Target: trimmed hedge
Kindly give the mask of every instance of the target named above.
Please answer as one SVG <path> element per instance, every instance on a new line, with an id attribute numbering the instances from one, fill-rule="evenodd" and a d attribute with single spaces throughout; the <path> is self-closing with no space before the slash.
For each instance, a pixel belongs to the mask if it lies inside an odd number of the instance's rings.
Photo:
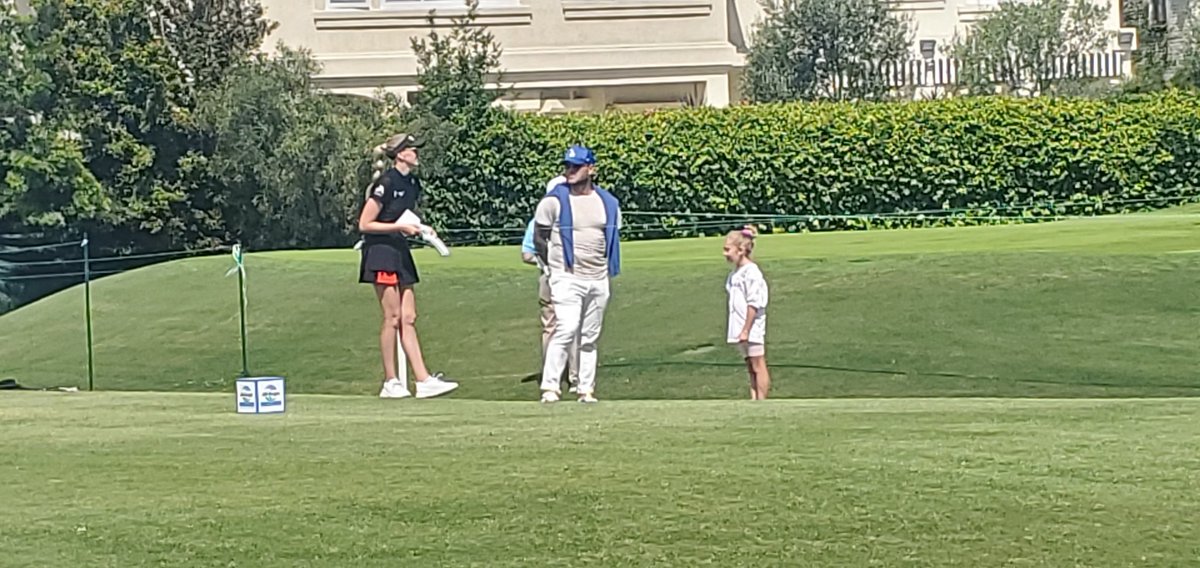
<path id="1" fill-rule="evenodd" d="M 1113 100 L 987 97 L 899 103 L 804 103 L 559 117 L 495 114 L 478 127 L 464 129 L 458 141 L 445 149 L 450 172 L 429 180 L 428 210 L 436 223 L 454 231 L 455 240 L 473 242 L 514 242 L 518 239 L 566 145 L 580 140 L 597 151 L 599 181 L 622 199 L 631 238 L 719 233 L 750 219 L 741 214 L 765 214 L 783 217 L 763 224 L 776 231 L 996 222 L 989 214 L 1037 219 L 1061 215 L 1125 212 L 1164 207 L 1196 195 L 1200 179 L 1200 97 L 1173 91 L 1134 99 Z M 795 218 L 801 216 L 915 213 L 924 211 L 928 218 Z M 681 212 L 667 215 L 644 215 L 636 212 Z"/>

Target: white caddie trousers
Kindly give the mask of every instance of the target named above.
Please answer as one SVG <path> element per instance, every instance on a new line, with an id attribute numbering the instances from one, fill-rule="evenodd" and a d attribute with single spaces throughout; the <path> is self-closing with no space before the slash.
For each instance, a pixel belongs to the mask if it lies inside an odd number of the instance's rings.
<path id="1" fill-rule="evenodd" d="M 578 367 L 579 383 L 577 389 L 579 395 L 594 393 L 598 358 L 597 343 L 601 333 L 604 314 L 610 295 L 610 281 L 608 277 L 597 280 L 582 279 L 568 273 L 555 273 L 550 276 L 551 297 L 557 322 L 546 351 L 541 386 L 541 391 L 552 391 L 560 394 L 560 378 L 568 360 L 570 347 L 578 340 Z"/>

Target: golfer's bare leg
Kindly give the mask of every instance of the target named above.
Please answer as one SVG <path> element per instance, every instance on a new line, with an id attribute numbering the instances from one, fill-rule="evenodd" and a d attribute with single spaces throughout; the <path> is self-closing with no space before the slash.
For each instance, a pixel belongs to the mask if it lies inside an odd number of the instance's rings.
<path id="1" fill-rule="evenodd" d="M 383 318 L 380 335 L 381 355 L 385 376 L 384 381 L 398 377 L 395 346 L 394 342 L 401 325 L 401 305 L 399 292 L 396 286 L 374 285 L 381 307 Z"/>
<path id="2" fill-rule="evenodd" d="M 400 318 L 401 344 L 414 374 L 414 381 L 423 381 L 431 375 L 425 365 L 415 326 L 417 315 L 413 291 L 412 287 L 402 287 L 400 294 L 401 314 Z"/>

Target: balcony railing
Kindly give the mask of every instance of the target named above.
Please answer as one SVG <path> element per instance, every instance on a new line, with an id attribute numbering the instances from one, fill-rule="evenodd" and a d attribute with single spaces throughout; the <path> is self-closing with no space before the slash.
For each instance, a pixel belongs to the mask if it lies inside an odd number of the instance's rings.
<path id="1" fill-rule="evenodd" d="M 898 63 L 887 63 L 880 66 L 887 84 L 892 87 L 932 87 L 960 85 L 962 63 L 955 58 L 939 57 L 937 58 L 912 60 Z M 1047 75 L 1040 78 L 1055 80 L 1073 78 L 1087 78 L 1098 79 L 1123 77 L 1126 73 L 1127 53 L 1119 51 L 1085 54 L 1075 58 L 1059 57 L 1053 63 Z M 1020 81 L 1032 81 L 1035 77 L 1025 77 L 1023 72 L 997 69 L 992 74 L 993 80 L 998 83 L 1010 78 Z"/>

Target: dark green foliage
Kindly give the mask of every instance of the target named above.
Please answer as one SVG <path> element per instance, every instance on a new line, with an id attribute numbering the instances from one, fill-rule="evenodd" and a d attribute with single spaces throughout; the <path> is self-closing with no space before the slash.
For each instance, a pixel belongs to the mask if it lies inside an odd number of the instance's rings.
<path id="1" fill-rule="evenodd" d="M 740 221 L 737 214 L 810 215 L 882 214 L 958 210 L 960 214 L 946 218 L 877 220 L 871 226 L 905 226 L 938 223 L 966 224 L 968 215 L 1021 215 L 1033 218 L 1067 214 L 1093 214 L 1152 208 L 1179 202 L 1181 196 L 1195 195 L 1200 176 L 1200 100 L 1191 94 L 1173 92 L 1131 100 L 973 98 L 884 104 L 808 103 L 555 118 L 517 117 L 501 120 L 451 150 L 451 174 L 433 180 L 443 199 L 436 204 L 446 228 L 491 229 L 502 225 L 519 234 L 566 144 L 581 141 L 598 151 L 600 183 L 618 192 L 627 211 L 681 212 L 673 215 L 627 218 L 631 237 L 679 235 L 721 231 Z M 852 219 L 778 221 L 776 229 L 790 231 L 866 227 L 867 221 Z M 474 236 L 495 243 L 497 233 L 484 231 Z M 707 220 L 703 213 L 722 214 L 729 222 Z"/>
<path id="2" fill-rule="evenodd" d="M 1072 93 L 1080 90 L 1080 83 L 1087 83 L 1086 67 L 1077 63 L 1083 56 L 1104 51 L 1112 38 L 1103 24 L 1109 12 L 1107 4 L 1091 0 L 1001 0 L 997 9 L 971 27 L 964 36 L 956 38 L 948 52 L 960 62 L 960 80 L 965 88 L 976 94 L 992 94 L 998 92 L 1006 94 L 1035 95 L 1058 93 Z"/>
<path id="3" fill-rule="evenodd" d="M 745 84 L 747 98 L 757 102 L 772 102 L 798 100 L 878 100 L 888 97 L 889 90 L 882 66 L 906 60 L 911 43 L 911 26 L 908 19 L 898 14 L 886 3 L 875 0 L 795 0 L 781 3 L 764 1 L 765 20 L 756 28 L 754 43 L 748 56 Z"/>

